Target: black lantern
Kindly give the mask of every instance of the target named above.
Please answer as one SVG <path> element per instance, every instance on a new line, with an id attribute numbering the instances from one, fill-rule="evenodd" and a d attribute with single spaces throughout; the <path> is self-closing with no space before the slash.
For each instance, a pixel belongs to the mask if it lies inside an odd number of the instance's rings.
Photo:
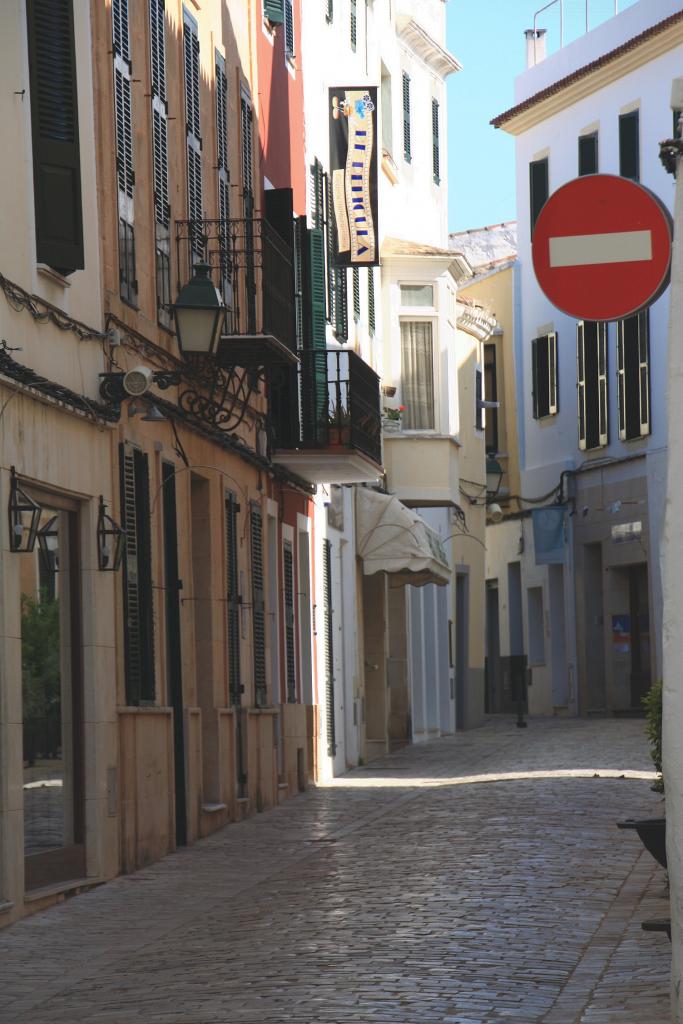
<path id="1" fill-rule="evenodd" d="M 59 543 L 58 520 L 58 515 L 54 514 L 37 530 L 37 538 L 41 556 L 44 565 L 47 571 L 52 572 L 58 571 L 59 567 L 58 556 Z"/>
<path id="2" fill-rule="evenodd" d="M 215 354 L 222 327 L 226 309 L 221 297 L 210 276 L 210 266 L 204 262 L 200 262 L 195 265 L 193 277 L 181 290 L 173 307 L 175 318 L 178 342 L 182 354 L 186 356 L 210 356 Z"/>
<path id="3" fill-rule="evenodd" d="M 98 568 L 102 571 L 117 571 L 120 567 L 125 545 L 125 534 L 123 530 L 106 512 L 106 505 L 102 496 L 100 496 L 97 529 L 97 540 Z"/>
<path id="4" fill-rule="evenodd" d="M 486 485 L 487 497 L 492 499 L 496 497 L 501 485 L 504 472 L 498 460 L 491 455 L 487 455 L 486 462 Z"/>
<path id="5" fill-rule="evenodd" d="M 32 552 L 35 547 L 36 539 L 42 511 L 41 507 L 25 493 L 18 483 L 14 466 L 11 466 L 9 513 L 10 541 L 10 551 L 15 552 Z"/>

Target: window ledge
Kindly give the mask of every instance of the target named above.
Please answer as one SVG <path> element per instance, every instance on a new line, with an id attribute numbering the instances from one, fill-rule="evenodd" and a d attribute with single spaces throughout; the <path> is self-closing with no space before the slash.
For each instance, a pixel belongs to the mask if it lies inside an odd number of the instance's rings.
<path id="1" fill-rule="evenodd" d="M 39 274 L 48 278 L 54 283 L 62 287 L 67 288 L 71 288 L 71 282 L 63 275 L 53 268 L 46 264 L 42 263 L 37 263 L 36 267 Z"/>

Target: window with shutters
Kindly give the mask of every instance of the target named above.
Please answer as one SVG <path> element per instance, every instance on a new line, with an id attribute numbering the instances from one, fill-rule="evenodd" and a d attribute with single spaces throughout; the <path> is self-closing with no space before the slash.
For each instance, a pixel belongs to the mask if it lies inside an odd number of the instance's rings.
<path id="1" fill-rule="evenodd" d="M 532 389 L 533 417 L 539 419 L 558 414 L 558 378 L 557 355 L 557 336 L 554 332 L 532 339 Z"/>
<path id="2" fill-rule="evenodd" d="M 543 206 L 548 199 L 549 189 L 548 157 L 531 162 L 529 166 L 530 196 L 530 226 L 532 235 L 537 220 Z"/>
<path id="3" fill-rule="evenodd" d="M 184 9 L 183 40 L 185 98 L 186 149 L 188 220 L 199 223 L 203 218 L 202 145 L 200 111 L 200 52 L 197 23 L 188 12 Z M 192 251 L 197 258 L 204 258 L 204 248 L 201 229 L 192 230 Z"/>
<path id="4" fill-rule="evenodd" d="M 133 306 L 137 305 L 137 283 L 135 271 L 135 249 L 134 204 L 135 180 L 133 150 L 132 105 L 132 63 L 130 57 L 130 42 L 128 0 L 112 0 L 112 17 L 114 72 L 114 104 L 119 225 L 119 278 L 121 299 Z"/>
<path id="5" fill-rule="evenodd" d="M 578 174 L 581 176 L 598 173 L 598 132 L 580 136 L 578 140 Z"/>
<path id="6" fill-rule="evenodd" d="M 337 339 L 342 342 L 348 340 L 349 331 L 348 316 L 347 273 L 346 268 L 334 268 L 333 273 L 334 305 L 334 329 Z"/>
<path id="7" fill-rule="evenodd" d="M 240 607 L 238 553 L 238 518 L 239 506 L 233 492 L 227 492 L 225 500 L 225 531 L 227 610 L 228 680 L 230 703 L 234 706 L 240 705 L 242 691 L 240 641 Z"/>
<path id="8" fill-rule="evenodd" d="M 493 402 L 498 401 L 497 360 L 496 343 L 484 344 L 484 395 Z M 498 420 L 499 409 L 486 410 L 485 423 L 485 448 L 487 453 L 497 453 L 499 449 Z"/>
<path id="9" fill-rule="evenodd" d="M 478 366 L 475 369 L 475 428 L 480 431 L 484 430 L 486 425 L 486 411 L 483 406 L 483 402 L 485 397 L 484 390 L 484 376 L 482 368 Z"/>
<path id="10" fill-rule="evenodd" d="M 155 230 L 157 315 L 159 323 L 171 327 L 170 236 L 169 170 L 168 151 L 168 110 L 166 86 L 165 6 L 165 0 L 149 0 L 149 16 L 151 59 L 151 94 L 152 118 L 153 174 Z"/>
<path id="11" fill-rule="evenodd" d="M 263 564 L 263 529 L 261 508 L 257 502 L 250 502 L 251 577 L 252 589 L 252 642 L 255 694 L 255 703 L 259 708 L 268 704 L 265 656 L 265 598 Z"/>
<path id="12" fill-rule="evenodd" d="M 293 549 L 291 541 L 283 541 L 283 548 L 284 610 L 285 614 L 285 647 L 287 703 L 295 703 L 297 699 L 295 648 L 294 586 Z"/>
<path id="13" fill-rule="evenodd" d="M 577 323 L 577 388 L 579 449 L 590 450 L 606 446 L 608 442 L 607 341 L 607 323 L 586 321 Z"/>
<path id="14" fill-rule="evenodd" d="M 333 757 L 336 752 L 334 663 L 333 636 L 333 621 L 331 576 L 332 570 L 331 541 L 323 540 L 323 583 L 324 647 L 325 665 L 326 733 L 328 748 L 328 755 Z"/>
<path id="15" fill-rule="evenodd" d="M 229 247 L 228 228 L 227 222 L 230 216 L 230 184 L 228 138 L 228 82 L 224 57 L 216 50 L 215 55 L 215 112 L 216 120 L 218 211 L 220 221 L 221 249 L 221 289 L 224 303 L 228 306 L 232 306 L 232 270 L 228 256 Z"/>
<path id="16" fill-rule="evenodd" d="M 357 47 L 357 4 L 356 0 L 350 0 L 350 43 L 352 51 L 355 52 Z"/>
<path id="17" fill-rule="evenodd" d="M 121 524 L 125 534 L 125 549 L 123 563 L 124 614 L 124 640 L 126 703 L 132 706 L 155 701 L 154 654 L 154 628 L 148 456 L 139 449 L 127 443 L 120 445 Z"/>
<path id="18" fill-rule="evenodd" d="M 283 0 L 263 0 L 263 10 L 264 18 L 269 21 L 271 25 L 275 25 L 282 24 L 284 20 L 284 15 Z"/>
<path id="19" fill-rule="evenodd" d="M 374 336 L 376 328 L 375 293 L 374 267 L 368 267 L 368 327 L 370 336 Z"/>
<path id="20" fill-rule="evenodd" d="M 74 40 L 73 0 L 26 0 L 33 159 L 36 254 L 37 262 L 48 264 L 64 276 L 84 267 L 76 62 Z"/>
<path id="21" fill-rule="evenodd" d="M 639 111 L 635 110 L 619 117 L 619 175 L 639 182 Z"/>
<path id="22" fill-rule="evenodd" d="M 241 98 L 241 113 L 240 117 L 241 125 L 241 154 L 242 176 L 242 189 L 244 208 L 244 216 L 248 218 L 253 215 L 254 197 L 253 154 L 253 116 L 251 102 L 247 95 L 242 91 Z"/>
<path id="23" fill-rule="evenodd" d="M 292 61 L 295 55 L 295 41 L 294 18 L 293 0 L 284 0 L 284 23 L 285 45 L 285 58 Z"/>
<path id="24" fill-rule="evenodd" d="M 649 362 L 649 323 L 647 309 L 637 315 L 617 323 L 617 364 L 618 386 L 619 435 L 621 440 L 632 440 L 651 434 Z"/>
<path id="25" fill-rule="evenodd" d="M 440 152 L 439 123 L 439 104 L 436 99 L 432 99 L 432 153 L 433 179 L 437 186 L 440 182 Z"/>
<path id="26" fill-rule="evenodd" d="M 404 71 L 402 75 L 402 95 L 403 117 L 403 144 L 404 158 L 407 162 L 411 162 L 411 122 L 410 99 L 410 76 Z"/>
<path id="27" fill-rule="evenodd" d="M 353 318 L 355 323 L 359 323 L 361 314 L 360 305 L 360 271 L 358 267 L 354 267 L 352 271 L 353 308 Z"/>

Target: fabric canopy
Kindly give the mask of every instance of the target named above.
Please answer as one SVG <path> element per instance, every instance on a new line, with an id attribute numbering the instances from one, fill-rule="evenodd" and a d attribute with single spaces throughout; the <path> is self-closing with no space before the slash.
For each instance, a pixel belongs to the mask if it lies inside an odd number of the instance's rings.
<path id="1" fill-rule="evenodd" d="M 407 585 L 420 586 L 432 583 L 442 586 L 448 584 L 451 578 L 447 555 L 440 537 L 417 513 L 407 507 L 396 497 L 365 488 L 356 488 L 356 549 L 364 564 L 364 574 L 369 575 L 382 571 L 390 574 L 390 587 L 398 587 Z"/>

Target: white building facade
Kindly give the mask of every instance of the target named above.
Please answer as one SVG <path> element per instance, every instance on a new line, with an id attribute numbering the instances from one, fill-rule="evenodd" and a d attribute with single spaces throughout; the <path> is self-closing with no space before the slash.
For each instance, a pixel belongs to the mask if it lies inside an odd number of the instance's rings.
<path id="1" fill-rule="evenodd" d="M 541 292 L 531 262 L 531 239 L 534 223 L 546 198 L 577 175 L 595 173 L 620 175 L 642 183 L 671 209 L 674 188 L 659 160 L 657 141 L 671 134 L 670 86 L 680 73 L 683 50 L 683 16 L 676 0 L 649 0 L 633 6 L 551 56 L 542 59 L 543 35 L 536 39 L 536 64 L 516 79 L 515 106 L 492 122 L 516 137 L 517 205 L 519 228 L 516 346 L 522 521 L 495 530 L 497 541 L 489 552 L 487 576 L 502 582 L 501 632 L 517 629 L 528 669 L 529 709 L 537 713 L 626 712 L 640 709 L 642 697 L 661 674 L 662 594 L 659 553 L 665 485 L 667 425 L 665 412 L 668 290 L 640 316 L 611 324 L 579 323 L 557 310 Z M 561 553 L 536 550 L 543 523 L 531 521 L 531 508 L 563 507 Z"/>

